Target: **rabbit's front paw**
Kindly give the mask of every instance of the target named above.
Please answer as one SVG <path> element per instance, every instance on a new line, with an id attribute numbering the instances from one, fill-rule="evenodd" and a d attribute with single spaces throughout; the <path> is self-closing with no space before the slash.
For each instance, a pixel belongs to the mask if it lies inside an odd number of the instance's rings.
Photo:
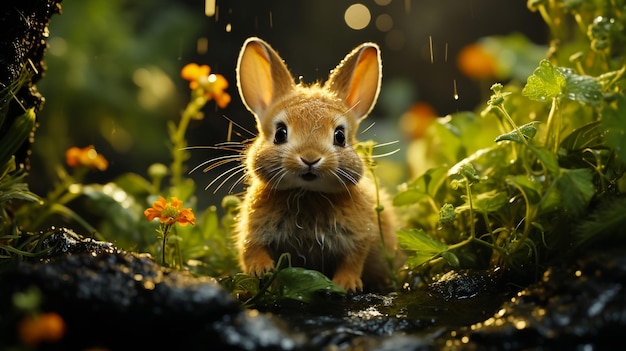
<path id="1" fill-rule="evenodd" d="M 333 282 L 337 285 L 343 288 L 348 292 L 361 292 L 363 289 L 363 284 L 360 276 L 352 274 L 346 273 L 337 272 L 333 278 Z"/>
<path id="2" fill-rule="evenodd" d="M 246 271 L 245 273 L 259 277 L 261 277 L 267 272 L 271 270 L 275 267 L 275 262 L 271 258 L 267 252 L 263 251 L 259 251 L 254 255 L 248 256 L 246 261 Z"/>

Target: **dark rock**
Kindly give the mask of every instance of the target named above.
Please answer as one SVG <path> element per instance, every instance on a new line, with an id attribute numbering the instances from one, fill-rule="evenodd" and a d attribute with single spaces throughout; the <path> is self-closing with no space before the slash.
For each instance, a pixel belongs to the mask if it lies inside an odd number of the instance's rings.
<path id="1" fill-rule="evenodd" d="M 303 337 L 286 331 L 274 317 L 243 310 L 238 302 L 212 278 L 193 276 L 186 272 L 176 271 L 161 267 L 149 255 L 124 252 L 114 248 L 111 244 L 83 238 L 67 230 L 61 230 L 45 239 L 46 245 L 56 249 L 51 257 L 38 262 L 21 262 L 1 275 L 0 296 L 0 347 L 17 343 L 12 332 L 18 317 L 11 303 L 13 295 L 35 287 L 42 293 L 43 299 L 40 307 L 42 311 L 54 311 L 61 315 L 68 326 L 66 334 L 62 341 L 47 348 L 63 350 L 84 349 L 92 347 L 104 347 L 111 350 L 137 348 L 180 349 L 190 350 L 212 348 L 224 350 L 289 350 L 302 348 Z"/>
<path id="2" fill-rule="evenodd" d="M 2 26 L 0 33 L 0 91 L 14 84 L 19 80 L 22 71 L 26 70 L 32 73 L 31 77 L 12 95 L 6 96 L 11 101 L 0 101 L 0 112 L 7 115 L 3 123 L 0 117 L 0 139 L 4 136 L 9 127 L 16 118 L 24 113 L 24 109 L 34 107 L 36 111 L 42 107 L 44 99 L 38 91 L 35 84 L 43 75 L 45 70 L 43 60 L 47 45 L 45 41 L 48 35 L 48 27 L 51 17 L 60 11 L 60 0 L 33 0 L 29 1 L 13 0 L 5 0 L 0 8 L 0 22 Z M 26 142 L 16 155 L 16 164 L 26 164 L 30 143 Z M 7 110 L 1 110 L 8 105 Z"/>
<path id="3" fill-rule="evenodd" d="M 514 350 L 523 349 L 560 350 L 569 349 L 608 349 L 615 341 L 621 339 L 623 331 L 626 327 L 626 251 L 622 247 L 592 252 L 575 262 L 564 263 L 550 267 L 546 270 L 542 280 L 524 289 L 506 303 L 490 318 L 454 332 L 453 344 L 465 346 L 470 349 Z"/>

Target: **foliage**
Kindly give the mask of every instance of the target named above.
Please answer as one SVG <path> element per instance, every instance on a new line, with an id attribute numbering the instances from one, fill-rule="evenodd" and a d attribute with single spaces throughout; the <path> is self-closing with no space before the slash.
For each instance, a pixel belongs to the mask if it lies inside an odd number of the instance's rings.
<path id="1" fill-rule="evenodd" d="M 566 253 L 573 254 L 588 244 L 615 239 L 619 227 L 625 224 L 623 213 L 624 205 L 626 150 L 624 143 L 626 109 L 623 80 L 626 67 L 623 30 L 626 20 L 622 15 L 622 1 L 528 1 L 529 9 L 540 12 L 554 35 L 546 58 L 540 61 L 523 86 L 513 80 L 505 86 L 499 83 L 493 85 L 491 99 L 475 113 L 457 113 L 431 125 L 428 132 L 428 148 L 437 145 L 441 148 L 431 162 L 442 166 L 428 169 L 415 179 L 403 184 L 393 202 L 403 210 L 409 226 L 399 232 L 399 244 L 410 253 L 407 263 L 409 268 L 422 271 L 450 267 L 481 268 L 502 266 L 527 272 L 529 264 L 543 264 Z M 474 139 L 493 140 L 491 145 L 476 147 Z M 572 29 L 569 20 L 577 23 Z M 572 54 L 573 47 L 581 50 Z"/>

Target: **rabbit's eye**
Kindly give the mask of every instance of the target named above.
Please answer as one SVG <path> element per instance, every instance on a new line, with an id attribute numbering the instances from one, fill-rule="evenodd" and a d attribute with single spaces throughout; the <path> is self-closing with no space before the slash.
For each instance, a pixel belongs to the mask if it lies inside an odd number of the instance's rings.
<path id="1" fill-rule="evenodd" d="M 288 133 L 287 132 L 287 126 L 283 123 L 278 123 L 276 127 L 276 129 L 274 137 L 274 144 L 282 144 L 287 142 L 287 137 Z"/>
<path id="2" fill-rule="evenodd" d="M 345 146 L 346 139 L 345 135 L 344 126 L 340 126 L 335 129 L 334 134 L 334 144 L 337 146 Z"/>

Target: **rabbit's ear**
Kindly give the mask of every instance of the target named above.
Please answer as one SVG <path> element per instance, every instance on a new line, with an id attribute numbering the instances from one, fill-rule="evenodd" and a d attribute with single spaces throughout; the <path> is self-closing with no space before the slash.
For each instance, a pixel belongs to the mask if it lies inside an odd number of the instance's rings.
<path id="1" fill-rule="evenodd" d="M 282 59 L 265 41 L 255 37 L 251 37 L 246 40 L 243 45 L 238 59 L 237 68 L 237 80 L 239 92 L 242 99 L 247 108 L 259 118 L 262 118 L 264 110 L 275 100 L 294 88 L 295 84 L 292 76 Z"/>
<path id="2" fill-rule="evenodd" d="M 325 86 L 343 100 L 347 108 L 351 110 L 358 120 L 366 117 L 373 108 L 379 94 L 382 77 L 382 66 L 379 47 L 373 43 L 364 43 L 357 47 L 343 59 L 341 63 L 332 71 Z"/>

